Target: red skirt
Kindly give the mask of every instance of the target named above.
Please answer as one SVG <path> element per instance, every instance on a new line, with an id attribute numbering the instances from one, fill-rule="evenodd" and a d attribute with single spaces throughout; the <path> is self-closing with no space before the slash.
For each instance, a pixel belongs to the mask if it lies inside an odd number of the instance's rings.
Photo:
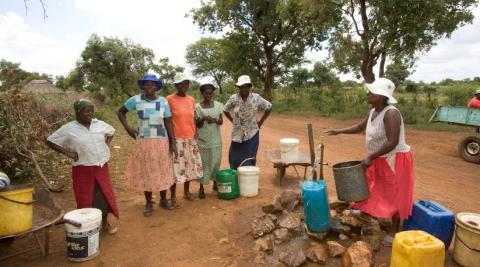
<path id="1" fill-rule="evenodd" d="M 391 168 L 384 157 L 380 157 L 373 160 L 371 165 L 367 168 L 365 172 L 369 188 L 369 198 L 363 201 L 352 204 L 353 208 L 358 209 L 372 216 L 389 219 L 398 212 L 401 219 L 405 219 L 411 216 L 413 204 L 414 172 L 413 167 L 413 159 L 410 151 L 405 153 L 396 153 L 394 172 Z"/>
<path id="2" fill-rule="evenodd" d="M 111 209 L 114 216 L 118 218 L 119 214 L 117 207 L 109 173 L 108 163 L 102 167 L 98 166 L 72 166 L 72 172 L 73 188 L 77 205 L 77 208 L 91 208 L 93 204 L 95 181 L 96 181 L 107 201 Z"/>

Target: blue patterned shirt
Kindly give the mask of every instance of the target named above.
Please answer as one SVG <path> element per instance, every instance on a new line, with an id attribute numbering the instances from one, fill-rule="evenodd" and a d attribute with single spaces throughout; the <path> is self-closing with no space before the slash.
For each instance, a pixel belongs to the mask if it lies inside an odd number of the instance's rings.
<path id="1" fill-rule="evenodd" d="M 138 138 L 168 138 L 167 132 L 164 125 L 164 118 L 168 118 L 172 116 L 170 110 L 168 103 L 164 97 L 160 96 L 155 100 L 150 100 L 145 98 L 144 94 L 141 94 L 130 97 L 124 104 L 124 105 L 129 111 L 133 110 L 137 110 L 138 134 Z"/>

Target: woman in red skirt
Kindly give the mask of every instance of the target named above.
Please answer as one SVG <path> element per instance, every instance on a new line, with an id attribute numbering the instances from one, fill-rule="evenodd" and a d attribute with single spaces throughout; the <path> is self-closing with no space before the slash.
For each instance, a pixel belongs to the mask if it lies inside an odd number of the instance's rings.
<path id="1" fill-rule="evenodd" d="M 108 146 L 113 137 L 115 130 L 112 126 L 102 121 L 93 118 L 94 112 L 94 107 L 93 103 L 86 99 L 80 99 L 74 103 L 74 108 L 77 119 L 64 125 L 47 138 L 46 144 L 56 151 L 72 159 L 72 172 L 73 188 L 77 205 L 77 208 L 99 208 L 102 212 L 102 230 L 112 234 L 116 233 L 117 228 L 112 226 L 107 220 L 108 213 L 112 213 L 117 218 L 119 216 L 108 168 L 108 162 L 110 158 L 110 152 Z"/>
<path id="2" fill-rule="evenodd" d="M 330 135 L 359 133 L 365 130 L 368 155 L 361 161 L 366 167 L 366 175 L 369 187 L 369 198 L 360 202 L 353 203 L 352 207 L 374 217 L 392 219 L 392 234 L 399 232 L 400 221 L 409 217 L 412 212 L 414 180 L 413 161 L 409 146 L 405 143 L 404 122 L 398 109 L 392 105 L 396 103 L 393 93 L 395 86 L 391 81 L 385 78 L 378 78 L 375 82 L 363 85 L 367 93 L 367 101 L 372 107 L 368 115 L 361 121 L 353 126 L 341 129 L 331 129 L 327 131 Z M 393 236 L 387 236 L 385 241 L 390 242 Z"/>

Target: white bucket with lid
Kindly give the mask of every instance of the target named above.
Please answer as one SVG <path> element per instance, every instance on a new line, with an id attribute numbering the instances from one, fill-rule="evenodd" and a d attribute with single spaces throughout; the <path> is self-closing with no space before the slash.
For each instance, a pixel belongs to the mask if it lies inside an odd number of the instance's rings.
<path id="1" fill-rule="evenodd" d="M 238 179 L 239 183 L 239 192 L 241 196 L 248 197 L 252 197 L 258 195 L 259 181 L 259 175 L 260 171 L 258 167 L 256 166 L 243 166 L 237 168 Z"/>
<path id="2" fill-rule="evenodd" d="M 64 219 L 76 222 L 81 224 L 81 227 L 77 227 L 68 223 L 65 223 L 67 246 L 67 252 L 69 260 L 75 262 L 82 262 L 96 257 L 99 253 L 99 234 L 101 226 L 102 216 L 101 210 L 94 208 L 84 208 L 71 211 L 64 215 Z"/>
<path id="3" fill-rule="evenodd" d="M 299 148 L 299 140 L 294 138 L 284 138 L 280 140 L 281 162 L 286 163 L 297 162 L 298 158 Z"/>
<path id="4" fill-rule="evenodd" d="M 464 212 L 456 214 L 456 225 L 454 246 L 453 257 L 456 262 L 463 266 L 470 267 L 479 266 L 480 260 L 480 214 L 470 213 Z"/>

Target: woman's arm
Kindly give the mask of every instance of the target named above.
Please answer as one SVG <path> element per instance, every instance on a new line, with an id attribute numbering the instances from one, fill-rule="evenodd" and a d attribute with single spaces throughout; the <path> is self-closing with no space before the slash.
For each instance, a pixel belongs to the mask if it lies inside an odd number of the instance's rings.
<path id="1" fill-rule="evenodd" d="M 109 145 L 110 145 L 111 142 L 114 136 L 115 135 L 109 135 L 111 136 L 106 136 L 105 139 L 106 144 Z"/>
<path id="2" fill-rule="evenodd" d="M 78 160 L 78 154 L 75 152 L 71 151 L 48 140 L 46 140 L 46 144 L 51 148 L 56 151 L 76 161 Z"/>
<path id="3" fill-rule="evenodd" d="M 164 124 L 167 131 L 167 133 L 169 141 L 169 146 L 170 152 L 174 154 L 175 158 L 176 156 L 177 158 L 178 154 L 176 146 L 176 142 L 173 129 L 171 117 L 167 117 L 169 118 L 164 118 Z"/>
<path id="4" fill-rule="evenodd" d="M 329 129 L 325 132 L 328 133 L 329 135 L 348 134 L 352 134 L 359 133 L 365 130 L 368 120 L 369 115 L 367 115 L 363 120 L 349 127 L 338 129 Z"/>
<path id="5" fill-rule="evenodd" d="M 387 140 L 385 144 L 376 151 L 370 154 L 362 161 L 364 165 L 369 166 L 372 160 L 382 155 L 384 155 L 395 149 L 399 142 L 400 129 L 401 123 L 401 117 L 399 111 L 393 109 L 389 109 L 386 113 L 384 117 L 384 124 Z"/>
<path id="6" fill-rule="evenodd" d="M 136 139 L 137 134 L 138 136 L 138 131 L 129 126 L 128 122 L 127 121 L 126 114 L 128 111 L 128 110 L 123 104 L 119 109 L 117 113 L 119 119 L 121 123 L 129 135 L 130 136 L 134 139 Z"/>

